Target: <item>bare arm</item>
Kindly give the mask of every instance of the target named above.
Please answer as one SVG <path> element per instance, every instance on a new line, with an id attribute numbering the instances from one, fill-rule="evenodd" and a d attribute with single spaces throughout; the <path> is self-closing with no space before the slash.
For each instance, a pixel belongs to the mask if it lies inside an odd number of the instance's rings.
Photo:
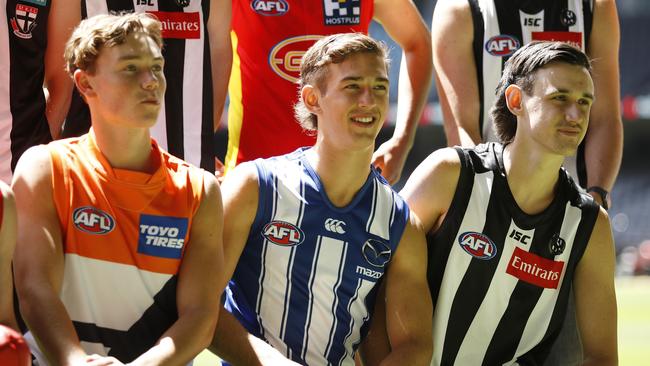
<path id="1" fill-rule="evenodd" d="M 220 125 L 226 98 L 228 91 L 228 84 L 231 70 L 232 60 L 232 48 L 230 34 L 231 26 L 232 4 L 230 0 L 211 0 L 210 13 L 207 26 L 209 35 L 213 95 L 213 126 L 215 133 Z M 223 181 L 224 169 L 224 165 L 219 159 L 215 157 L 215 174 L 220 181 Z"/>
<path id="2" fill-rule="evenodd" d="M 0 224 L 0 324 L 6 325 L 14 329 L 18 329 L 14 315 L 13 298 L 13 290 L 12 261 L 16 240 L 16 212 L 14 196 L 9 187 L 0 181 L 0 193 L 3 197 L 2 202 L 3 206 Z"/>
<path id="3" fill-rule="evenodd" d="M 188 362 L 209 345 L 216 325 L 219 311 L 219 297 L 226 284 L 227 278 L 224 268 L 222 238 L 223 216 L 221 196 L 215 177 L 205 171 L 204 176 L 204 195 L 198 210 L 194 216 L 190 232 L 189 243 L 185 251 L 179 273 L 176 300 L 179 316 L 177 321 L 162 335 L 157 344 L 134 361 L 133 365 L 180 365 Z"/>
<path id="4" fill-rule="evenodd" d="M 432 357 L 432 314 L 433 308 L 426 277 L 427 267 L 427 250 L 423 232 L 416 217 L 412 214 L 410 221 L 406 228 L 397 250 L 388 270 L 386 281 L 386 328 L 391 347 L 391 352 L 381 363 L 381 365 L 429 365 Z"/>
<path id="5" fill-rule="evenodd" d="M 576 315 L 585 355 L 585 365 L 617 365 L 617 309 L 614 284 L 614 277 L 615 259 L 613 242 L 609 220 L 605 211 L 601 209 L 594 229 L 585 252 L 577 267 L 573 284 L 576 298 Z"/>
<path id="6" fill-rule="evenodd" d="M 223 268 L 228 278 L 230 278 L 235 269 L 246 242 L 257 211 L 259 196 L 259 188 L 256 169 L 251 163 L 245 163 L 236 167 L 233 171 L 229 173 L 223 184 L 222 189 L 224 201 L 224 215 L 225 223 L 223 235 L 225 264 Z M 223 359 L 234 365 L 262 365 L 263 361 L 270 365 L 291 364 L 284 356 L 263 341 L 248 333 L 235 317 L 227 311 L 223 311 L 209 349 Z"/>
<path id="7" fill-rule="evenodd" d="M 479 128 L 480 104 L 477 77 L 472 46 L 473 38 L 473 25 L 470 8 L 467 0 L 439 0 L 436 5 L 433 16 L 431 29 L 436 85 L 441 105 L 448 146 L 459 145 L 469 147 L 473 146 L 481 142 L 481 132 Z"/>
<path id="8" fill-rule="evenodd" d="M 74 28 L 81 20 L 80 2 L 60 0 L 51 0 L 50 10 L 48 19 L 47 40 L 47 47 L 45 55 L 45 77 L 44 84 L 47 89 L 46 114 L 52 136 L 55 140 L 60 137 L 61 129 L 70 105 L 73 86 L 73 82 L 65 69 L 64 53 L 65 45 Z"/>
<path id="9" fill-rule="evenodd" d="M 619 56 L 620 33 L 615 0 L 596 0 L 594 4 L 594 18 L 591 35 L 587 47 L 588 54 L 593 60 L 593 76 L 596 99 L 592 107 L 588 131 L 585 140 L 585 158 L 587 170 L 587 187 L 594 186 L 600 186 L 609 191 L 613 187 L 621 163 L 623 142 L 623 129 L 620 110 L 620 88 L 618 54 Z M 594 198 L 600 203 L 601 197 L 595 193 Z"/>
<path id="10" fill-rule="evenodd" d="M 63 276 L 64 260 L 61 231 L 52 195 L 51 174 L 51 159 L 47 147 L 42 145 L 31 148 L 24 153 L 17 165 L 12 186 L 15 195 L 18 218 L 18 239 L 14 257 L 14 266 L 16 286 L 21 306 L 21 313 L 46 357 L 54 364 L 72 364 L 83 361 L 85 354 L 81 348 L 70 318 L 58 295 L 61 289 Z"/>
<path id="11" fill-rule="evenodd" d="M 381 168 L 383 175 L 392 185 L 399 180 L 405 161 L 414 141 L 417 125 L 427 98 L 431 81 L 432 67 L 430 35 L 417 9 L 411 0 L 375 0 L 374 15 L 376 20 L 380 22 L 391 38 L 399 44 L 403 51 L 403 56 L 400 69 L 398 106 L 395 130 L 392 137 L 378 148 L 373 157 L 373 164 Z"/>

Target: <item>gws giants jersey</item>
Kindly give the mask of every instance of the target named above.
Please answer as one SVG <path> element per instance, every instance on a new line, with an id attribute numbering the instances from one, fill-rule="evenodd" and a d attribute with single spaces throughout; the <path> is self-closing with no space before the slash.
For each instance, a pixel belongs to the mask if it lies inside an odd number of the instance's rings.
<path id="1" fill-rule="evenodd" d="M 358 32 L 367 34 L 373 14 L 374 0 L 232 0 L 232 29 L 233 63 L 229 86 L 228 134 L 229 138 L 227 155 L 224 163 L 228 171 L 240 162 L 286 154 L 300 147 L 314 145 L 316 136 L 310 136 L 304 132 L 294 117 L 293 108 L 298 96 L 298 79 L 302 57 L 308 48 L 323 36 L 337 33 Z"/>
<path id="2" fill-rule="evenodd" d="M 158 170 L 151 175 L 132 171 L 113 169 L 98 150 L 92 132 L 77 139 L 60 140 L 48 144 L 52 160 L 53 197 L 61 229 L 65 262 L 62 288 L 60 296 L 86 353 L 114 356 L 127 364 L 153 346 L 159 338 L 177 319 L 176 298 L 177 276 L 188 242 L 192 219 L 199 206 L 203 190 L 203 172 L 159 149 L 152 139 L 153 155 L 160 163 Z M 46 365 L 45 360 L 41 359 L 34 339 L 28 334 L 31 348 L 41 365 Z"/>
<path id="3" fill-rule="evenodd" d="M 489 112 L 494 102 L 496 89 L 505 61 L 521 46 L 535 40 L 558 41 L 568 42 L 584 52 L 590 34 L 592 18 L 593 0 L 531 0 L 523 1 L 501 0 L 468 0 L 472 14 L 474 33 L 473 47 L 479 88 L 479 97 L 481 102 L 480 123 L 483 141 L 498 141 L 493 130 Z"/>
<path id="4" fill-rule="evenodd" d="M 260 202 L 257 213 L 246 244 L 232 279 L 227 288 L 226 309 L 234 314 L 251 333 L 265 340 L 289 358 L 299 363 L 313 365 L 354 365 L 353 355 L 358 345 L 365 335 L 374 307 L 376 292 L 400 240 L 408 219 L 408 207 L 379 174 L 373 169 L 364 185 L 348 206 L 337 209 L 328 199 L 319 178 L 306 159 L 304 149 L 288 155 L 254 162 L 258 172 Z"/>
<path id="5" fill-rule="evenodd" d="M 581 191 L 564 170 L 560 170 L 556 196 L 547 209 L 537 215 L 527 215 L 517 205 L 508 186 L 502 159 L 503 148 L 499 143 L 480 144 L 475 150 L 458 150 L 461 162 L 461 170 L 458 185 L 447 215 L 437 233 L 428 236 L 429 258 L 428 280 L 435 306 L 433 331 L 434 347 L 433 365 L 507 365 L 514 364 L 541 365 L 559 332 L 565 316 L 569 293 L 575 270 L 585 250 L 598 214 L 598 207 L 589 195 Z"/>
<path id="6" fill-rule="evenodd" d="M 151 134 L 164 150 L 194 165 L 209 171 L 214 172 L 213 96 L 210 51 L 207 34 L 207 24 L 210 14 L 210 0 L 85 0 L 81 2 L 82 18 L 115 12 L 145 12 L 154 14 L 162 23 L 163 46 L 162 53 L 165 60 L 164 72 L 167 82 L 163 108 L 162 107 L 156 124 L 151 129 Z M 83 133 L 91 126 L 86 104 L 76 94 L 65 126 L 71 130 L 67 136 Z"/>

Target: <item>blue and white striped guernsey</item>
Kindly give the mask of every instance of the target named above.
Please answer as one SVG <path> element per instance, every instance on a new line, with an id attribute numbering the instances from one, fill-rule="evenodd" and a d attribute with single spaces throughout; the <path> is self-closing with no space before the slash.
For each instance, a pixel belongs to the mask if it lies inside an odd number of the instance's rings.
<path id="1" fill-rule="evenodd" d="M 226 306 L 251 333 L 265 340 L 297 363 L 313 365 L 353 365 L 354 352 L 366 333 L 380 281 L 397 247 L 407 222 L 409 213 L 407 205 L 392 189 L 376 170 L 372 169 L 365 183 L 349 205 L 341 208 L 335 207 L 327 197 L 319 177 L 306 160 L 304 148 L 290 154 L 265 160 L 255 160 L 260 188 L 258 210 L 247 241 L 232 279 L 227 288 Z"/>

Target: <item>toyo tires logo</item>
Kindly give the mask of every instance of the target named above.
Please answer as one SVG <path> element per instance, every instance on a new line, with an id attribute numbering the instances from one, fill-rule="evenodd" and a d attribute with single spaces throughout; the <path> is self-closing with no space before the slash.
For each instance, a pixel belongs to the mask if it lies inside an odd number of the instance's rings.
<path id="1" fill-rule="evenodd" d="M 271 68 L 277 75 L 286 80 L 293 83 L 298 82 L 302 58 L 308 48 L 312 46 L 317 40 L 323 37 L 322 35 L 306 35 L 289 38 L 284 40 L 275 45 L 270 52 L 268 61 Z"/>

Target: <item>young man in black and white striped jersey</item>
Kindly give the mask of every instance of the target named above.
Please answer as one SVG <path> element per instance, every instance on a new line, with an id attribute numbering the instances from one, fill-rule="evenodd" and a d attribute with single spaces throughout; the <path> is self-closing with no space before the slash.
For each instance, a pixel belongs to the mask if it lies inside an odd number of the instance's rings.
<path id="1" fill-rule="evenodd" d="M 434 356 L 431 364 L 454 365 L 542 364 L 559 332 L 566 310 L 570 287 L 574 286 L 578 323 L 584 346 L 585 361 L 600 364 L 615 364 L 617 360 L 616 305 L 614 286 L 614 251 L 608 215 L 573 180 L 561 166 L 565 156 L 573 154 L 584 137 L 594 96 L 589 59 L 580 51 L 564 43 L 536 42 L 520 48 L 506 64 L 492 114 L 501 143 L 484 144 L 471 149 L 449 148 L 436 151 L 415 170 L 402 192 L 412 210 L 421 220 L 428 235 L 429 255 L 428 278 L 434 305 Z"/>

